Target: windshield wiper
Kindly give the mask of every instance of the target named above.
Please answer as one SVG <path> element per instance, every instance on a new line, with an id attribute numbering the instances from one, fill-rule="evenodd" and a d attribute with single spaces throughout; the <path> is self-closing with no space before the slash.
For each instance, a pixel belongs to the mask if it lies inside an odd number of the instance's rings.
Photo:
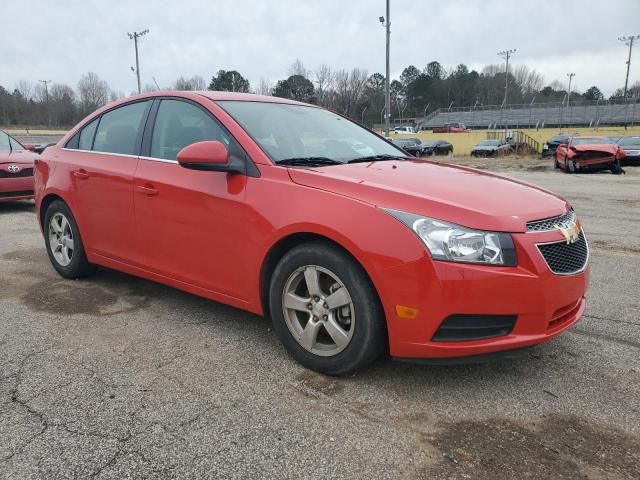
<path id="1" fill-rule="evenodd" d="M 376 155 L 360 157 L 355 158 L 348 161 L 347 163 L 351 163 L 370 162 L 376 161 L 399 160 L 405 160 L 409 158 L 405 156 L 395 155 L 381 154 L 383 155 Z"/>
<path id="2" fill-rule="evenodd" d="M 339 165 L 345 163 L 343 162 L 325 157 L 296 157 L 294 158 L 289 158 L 276 161 L 277 165 L 294 166 L 316 166 L 335 165 Z"/>

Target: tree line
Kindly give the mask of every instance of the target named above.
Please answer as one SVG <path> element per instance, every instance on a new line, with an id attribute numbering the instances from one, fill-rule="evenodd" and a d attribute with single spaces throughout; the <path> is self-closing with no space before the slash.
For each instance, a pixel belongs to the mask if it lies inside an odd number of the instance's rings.
<path id="1" fill-rule="evenodd" d="M 448 69 L 436 60 L 420 68 L 409 64 L 398 77 L 390 82 L 392 117 L 420 117 L 429 112 L 441 108 L 533 103 L 560 102 L 567 100 L 567 86 L 556 80 L 546 85 L 542 74 L 524 65 L 516 65 L 509 68 L 507 95 L 505 99 L 505 85 L 507 78 L 504 65 L 487 65 L 479 72 L 461 64 Z M 181 90 L 212 90 L 246 92 L 282 97 L 320 105 L 370 125 L 381 122 L 384 106 L 385 75 L 378 73 L 371 74 L 360 68 L 334 70 L 324 63 L 313 70 L 307 70 L 301 60 L 295 60 L 289 68 L 286 77 L 274 83 L 262 78 L 255 87 L 237 70 L 219 70 L 208 83 L 201 76 L 179 77 L 166 89 Z M 96 73 L 89 72 L 80 79 L 75 90 L 68 85 L 55 83 L 48 85 L 40 81 L 34 85 L 22 79 L 11 92 L 0 85 L 0 124 L 6 126 L 36 126 L 69 127 L 91 112 L 109 102 L 124 97 L 124 93 L 112 90 Z M 596 85 L 583 92 L 571 91 L 571 101 L 587 100 L 591 101 L 604 100 L 604 95 Z M 636 98 L 640 95 L 640 82 L 635 82 L 628 90 L 628 96 Z M 142 89 L 146 92 L 158 90 L 157 84 L 148 84 Z M 620 99 L 624 93 L 621 87 L 609 99 Z"/>

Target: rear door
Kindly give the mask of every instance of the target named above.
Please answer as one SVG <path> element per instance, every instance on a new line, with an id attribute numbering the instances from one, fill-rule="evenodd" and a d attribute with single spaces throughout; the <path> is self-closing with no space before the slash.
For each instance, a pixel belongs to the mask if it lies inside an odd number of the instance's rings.
<path id="1" fill-rule="evenodd" d="M 135 262 L 136 252 L 134 233 L 133 194 L 133 180 L 137 164 L 144 124 L 152 102 L 148 100 L 127 104 L 104 113 L 81 130 L 67 154 L 72 162 L 71 179 L 75 200 L 73 208 L 77 215 L 86 246 L 90 253 L 129 263 Z"/>
<path id="2" fill-rule="evenodd" d="M 154 108 L 152 114 L 153 131 L 145 135 L 144 154 L 140 159 L 135 177 L 135 200 L 136 232 L 144 266 L 155 273 L 236 298 L 241 298 L 241 292 L 246 291 L 246 271 L 243 265 L 245 254 L 253 240 L 246 235 L 245 224 L 249 217 L 245 202 L 247 177 L 240 174 L 185 169 L 177 163 L 176 156 L 183 147 L 203 140 L 218 140 L 227 146 L 230 155 L 239 156 L 248 161 L 242 149 L 228 131 L 201 105 L 181 99 L 164 98 Z"/>

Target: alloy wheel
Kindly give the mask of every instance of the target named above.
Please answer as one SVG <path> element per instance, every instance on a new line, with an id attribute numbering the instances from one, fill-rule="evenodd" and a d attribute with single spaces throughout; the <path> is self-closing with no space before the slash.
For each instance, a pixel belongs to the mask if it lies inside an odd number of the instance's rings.
<path id="1" fill-rule="evenodd" d="M 314 265 L 308 265 L 296 269 L 290 276 L 285 284 L 282 299 L 282 308 L 286 324 L 289 330 L 298 343 L 308 352 L 321 356 L 333 356 L 343 351 L 349 344 L 353 336 L 355 324 L 355 310 L 351 296 L 343 282 L 332 272 L 326 268 Z"/>
<path id="2" fill-rule="evenodd" d="M 73 233 L 70 223 L 64 214 L 57 212 L 52 216 L 48 227 L 49 243 L 49 247 L 56 261 L 62 266 L 67 266 L 71 263 L 75 247 Z"/>

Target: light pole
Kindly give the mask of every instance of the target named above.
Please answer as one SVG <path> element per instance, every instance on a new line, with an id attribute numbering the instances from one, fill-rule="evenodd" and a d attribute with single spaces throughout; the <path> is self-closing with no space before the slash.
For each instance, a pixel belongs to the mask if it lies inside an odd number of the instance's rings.
<path id="1" fill-rule="evenodd" d="M 47 111 L 47 126 L 50 126 L 51 122 L 50 108 L 49 104 L 48 85 L 52 80 L 39 80 L 39 82 L 43 83 L 45 88 L 45 99 Z"/>
<path id="2" fill-rule="evenodd" d="M 138 93 L 141 93 L 141 84 L 140 79 L 139 62 L 138 43 L 138 39 L 150 32 L 146 29 L 140 32 L 127 33 L 130 39 L 134 39 L 135 53 L 136 63 L 135 72 L 137 76 L 137 81 Z"/>
<path id="3" fill-rule="evenodd" d="M 629 51 L 628 55 L 626 75 L 624 89 L 623 98 L 626 98 L 627 94 L 629 73 L 630 71 L 630 67 L 632 51 L 634 40 L 640 39 L 640 35 L 632 35 L 628 36 L 623 36 L 618 38 L 618 40 L 623 42 L 629 46 Z"/>
<path id="4" fill-rule="evenodd" d="M 390 37 L 390 0 L 386 0 L 386 24 L 385 21 L 385 17 L 379 17 L 379 20 L 382 26 L 386 27 L 386 66 L 385 89 L 385 132 L 386 136 L 389 136 L 390 130 L 390 119 L 391 115 L 390 106 Z"/>
<path id="5" fill-rule="evenodd" d="M 509 60 L 512 55 L 516 52 L 516 49 L 503 50 L 497 54 L 506 60 L 505 79 L 505 92 L 503 104 L 506 105 L 508 97 L 508 84 L 509 64 Z"/>
<path id="6" fill-rule="evenodd" d="M 568 89 L 567 98 L 567 106 L 569 114 L 568 115 L 568 122 L 572 121 L 571 120 L 571 109 L 570 102 L 571 88 L 572 78 L 576 75 L 573 72 L 571 73 L 566 74 L 569 79 Z"/>

